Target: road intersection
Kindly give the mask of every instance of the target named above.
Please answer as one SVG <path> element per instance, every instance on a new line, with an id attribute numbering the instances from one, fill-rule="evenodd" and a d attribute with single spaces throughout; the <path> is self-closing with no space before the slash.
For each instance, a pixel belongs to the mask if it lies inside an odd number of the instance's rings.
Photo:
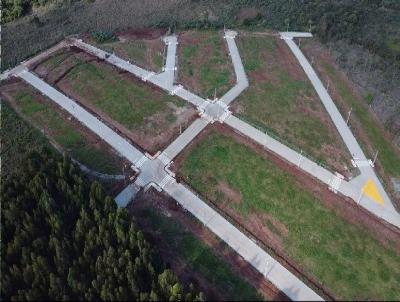
<path id="1" fill-rule="evenodd" d="M 124 189 L 116 198 L 117 205 L 124 207 L 142 187 L 154 187 L 159 191 L 163 190 L 172 197 L 185 209 L 191 213 L 253 266 L 279 289 L 293 300 L 321 300 L 322 298 L 261 248 L 250 238 L 245 235 L 183 184 L 176 182 L 174 173 L 169 170 L 169 166 L 176 157 L 206 126 L 215 122 L 223 123 L 260 144 L 270 151 L 276 154 L 327 185 L 335 191 L 347 196 L 376 215 L 400 228 L 400 215 L 396 211 L 372 167 L 360 167 L 361 175 L 350 181 L 343 180 L 335 174 L 236 117 L 229 110 L 229 105 L 249 84 L 235 41 L 237 33 L 233 31 L 225 31 L 225 37 L 236 75 L 237 84 L 219 99 L 205 100 L 182 87 L 174 84 L 176 65 L 176 49 L 178 42 L 176 35 L 163 38 L 167 48 L 166 64 L 161 73 L 156 74 L 139 67 L 114 55 L 101 50 L 78 39 L 72 39 L 68 43 L 64 42 L 63 46 L 76 46 L 109 63 L 159 87 L 171 94 L 175 95 L 193 104 L 198 110 L 200 116 L 177 138 L 164 150 L 157 153 L 153 156 L 141 152 L 128 141 L 115 132 L 97 117 L 87 111 L 75 101 L 61 93 L 28 70 L 26 62 L 2 75 L 2 78 L 13 76 L 19 77 L 40 91 L 67 111 L 116 150 L 122 156 L 128 160 L 138 175 L 135 181 Z M 305 71 L 321 99 L 350 152 L 359 158 L 366 159 L 360 147 L 312 67 L 292 39 L 296 37 L 310 37 L 310 33 L 280 33 L 281 37 L 288 45 Z M 384 201 L 383 206 L 360 194 L 365 179 L 373 179 Z"/>

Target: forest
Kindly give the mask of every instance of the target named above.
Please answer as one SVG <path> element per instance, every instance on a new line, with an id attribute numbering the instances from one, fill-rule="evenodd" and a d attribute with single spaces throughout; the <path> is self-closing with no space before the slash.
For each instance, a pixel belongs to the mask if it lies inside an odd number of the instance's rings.
<path id="1" fill-rule="evenodd" d="M 221 26 L 225 24 L 231 26 L 265 26 L 275 29 L 282 30 L 288 28 L 295 30 L 311 30 L 315 33 L 324 41 L 345 39 L 352 43 L 360 44 L 369 50 L 383 57 L 392 59 L 398 63 L 400 59 L 400 20 L 399 16 L 400 10 L 400 2 L 396 0 L 330 0 L 326 1 L 316 0 L 305 1 L 301 0 L 284 1 L 280 0 L 236 0 L 230 1 L 222 0 L 219 4 L 215 1 L 203 1 L 195 0 L 177 1 L 170 0 L 162 2 L 155 1 L 154 8 L 163 11 L 167 11 L 178 4 L 193 9 L 196 14 L 184 19 L 172 15 L 159 20 L 153 20 L 154 24 L 170 26 L 175 23 L 181 27 L 204 26 Z M 96 1 L 98 6 L 105 5 L 107 1 L 97 0 L 2 0 L 2 23 L 8 23 L 26 15 L 32 14 L 35 8 L 53 5 L 57 8 L 64 7 L 69 7 L 81 2 L 91 4 Z M 259 13 L 242 20 L 237 17 L 241 9 L 250 8 L 256 9 Z M 218 15 L 211 19 L 204 18 L 203 5 L 217 10 L 213 13 Z M 125 1 L 121 1 L 120 5 L 129 7 Z M 114 9 L 119 4 L 113 4 Z M 113 14 L 111 7 L 109 13 Z M 138 9 L 140 14 L 140 5 Z M 230 6 L 228 10 L 226 6 Z"/>
<path id="2" fill-rule="evenodd" d="M 14 123 L 16 115 L 8 105 L 2 104 L 2 125 L 10 124 L 16 127 L 12 132 L 17 138 L 19 134 L 28 139 L 25 143 L 34 145 L 33 151 L 24 150 L 23 144 L 6 144 L 10 141 L 2 131 L 2 160 L 13 160 L 14 166 L 5 166 L 7 173 L 2 173 L 1 193 L 2 199 L 1 218 L 2 222 L 1 235 L 2 272 L 1 293 L 1 300 L 165 300 L 198 301 L 206 299 L 203 294 L 195 290 L 192 285 L 185 286 L 180 283 L 174 273 L 165 266 L 156 250 L 144 237 L 143 233 L 134 226 L 126 209 L 117 208 L 113 199 L 105 194 L 100 183 L 90 183 L 69 160 L 56 153 L 41 139 L 35 139 L 40 133 L 29 131 L 27 124 L 19 119 Z M 11 151 L 15 151 L 19 145 L 19 154 L 13 155 Z"/>

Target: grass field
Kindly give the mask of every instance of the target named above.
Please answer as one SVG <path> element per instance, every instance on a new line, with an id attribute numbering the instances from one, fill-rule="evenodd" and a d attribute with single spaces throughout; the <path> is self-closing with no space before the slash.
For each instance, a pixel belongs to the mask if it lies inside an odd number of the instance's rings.
<path id="1" fill-rule="evenodd" d="M 250 87 L 245 90 L 233 104 L 238 116 L 277 137 L 286 144 L 306 154 L 313 159 L 329 166 L 342 173 L 349 173 L 351 157 L 314 90 L 311 84 L 286 45 L 276 37 L 268 36 L 251 36 L 243 34 L 237 38 L 237 42 L 247 75 L 250 81 Z"/>
<path id="2" fill-rule="evenodd" d="M 179 172 L 187 182 L 208 199 L 213 201 L 219 206 L 226 206 L 239 215 L 248 223 L 260 218 L 264 226 L 274 233 L 282 243 L 282 247 L 289 256 L 331 290 L 340 299 L 373 299 L 400 300 L 400 289 L 398 285 L 400 278 L 400 257 L 394 250 L 384 247 L 362 228 L 348 223 L 324 206 L 304 188 L 299 187 L 293 177 L 284 172 L 248 147 L 222 134 L 212 133 L 197 144 L 185 159 Z"/>
<path id="3" fill-rule="evenodd" d="M 97 138 L 91 135 L 90 139 L 70 121 L 67 120 L 65 115 L 62 115 L 43 100 L 43 97 L 39 97 L 28 87 L 22 85 L 18 92 L 14 96 L 14 101 L 23 115 L 31 121 L 34 125 L 40 129 L 44 129 L 45 133 L 51 137 L 63 150 L 69 153 L 71 157 L 92 169 L 102 173 L 117 174 L 121 173 L 122 168 L 120 159 L 109 151 L 104 150 L 104 145 L 99 148 L 97 142 Z"/>
<path id="4" fill-rule="evenodd" d="M 69 82 L 72 88 L 76 93 L 89 100 L 102 111 L 110 115 L 110 117 L 130 129 L 145 126 L 148 117 L 158 113 L 165 113 L 167 117 L 174 116 L 174 110 L 168 104 L 180 107 L 184 107 L 185 103 L 181 100 L 158 91 L 152 90 L 150 87 L 128 80 L 116 72 L 112 72 L 111 67 L 105 65 L 103 69 L 92 63 L 86 63 L 75 67 L 63 80 Z M 150 128 L 155 127 L 152 124 Z M 162 131 L 162 129 L 157 130 Z"/>
<path id="5" fill-rule="evenodd" d="M 178 70 L 179 74 L 179 81 L 187 88 L 204 97 L 208 97 L 213 98 L 215 91 L 218 98 L 225 94 L 234 84 L 234 72 L 230 57 L 226 49 L 226 42 L 223 38 L 223 33 L 217 31 L 207 30 L 202 31 L 189 31 L 180 33 L 179 37 L 178 54 L 179 66 Z"/>
<path id="6" fill-rule="evenodd" d="M 167 243 L 170 249 L 179 251 L 179 256 L 182 257 L 186 264 L 190 266 L 190 269 L 202 275 L 210 284 L 221 292 L 227 300 L 249 300 L 247 301 L 261 300 L 262 298 L 252 286 L 237 275 L 224 260 L 214 253 L 212 249 L 207 246 L 198 239 L 177 220 L 162 214 L 153 208 L 148 207 L 140 210 L 137 214 L 143 217 L 150 223 L 150 227 L 152 231 L 158 233 L 162 236 L 162 240 Z"/>
<path id="7" fill-rule="evenodd" d="M 175 112 L 177 108 L 185 107 L 185 102 L 179 99 L 135 81 L 130 81 L 110 66 L 106 65 L 99 65 L 92 62 L 79 64 L 68 73 L 62 81 L 67 82 L 70 86 L 73 92 L 94 105 L 103 112 L 107 114 L 114 120 L 120 123 L 131 130 L 140 127 L 147 128 L 158 133 L 163 131 L 165 127 L 161 127 L 156 123 L 173 123 L 176 119 Z M 157 115 L 152 121 L 151 117 Z"/>
<path id="8" fill-rule="evenodd" d="M 118 40 L 113 42 L 98 44 L 94 45 L 110 53 L 114 53 L 118 56 L 124 59 L 129 60 L 139 66 L 156 72 L 161 72 L 163 65 L 163 58 L 164 44 L 160 39 L 153 40 L 128 40 L 120 41 Z M 93 42 L 90 43 L 94 44 Z"/>
<path id="9" fill-rule="evenodd" d="M 148 152 L 154 153 L 163 148 L 178 134 L 180 127 L 185 128 L 190 122 L 195 113 L 194 109 L 184 101 L 147 84 L 142 82 L 110 65 L 92 60 L 92 58 L 84 53 L 70 50 L 68 58 L 58 67 L 56 63 L 66 56 L 62 52 L 50 58 L 37 67 L 35 71 L 49 82 L 56 82 L 58 88 L 101 116 L 105 120 L 135 142 Z"/>

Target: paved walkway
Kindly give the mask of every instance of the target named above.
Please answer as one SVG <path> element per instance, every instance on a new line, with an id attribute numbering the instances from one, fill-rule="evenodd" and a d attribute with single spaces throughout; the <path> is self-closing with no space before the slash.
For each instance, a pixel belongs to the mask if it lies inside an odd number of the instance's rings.
<path id="1" fill-rule="evenodd" d="M 241 232 L 212 208 L 205 204 L 202 200 L 181 184 L 171 181 L 163 189 L 178 202 L 182 207 L 190 212 L 221 239 L 240 255 L 291 299 L 295 301 L 312 300 L 322 300 L 322 298 L 313 291 L 300 280 L 274 259 L 255 243 Z"/>
<path id="2" fill-rule="evenodd" d="M 135 162 L 141 158 L 144 155 L 127 141 L 82 107 L 77 103 L 52 87 L 31 72 L 24 70 L 18 74 L 18 76 L 34 87 L 52 100 L 72 115 L 78 120 L 101 138 L 116 150 L 120 154 L 131 162 Z"/>
<path id="3" fill-rule="evenodd" d="M 156 75 L 152 80 L 156 85 L 164 87 L 164 89 L 170 91 L 173 89 L 173 85 L 175 77 L 176 63 L 176 45 L 178 44 L 176 36 L 169 36 L 164 38 L 164 41 L 167 45 L 167 56 L 165 65 L 163 73 Z"/>
<path id="4" fill-rule="evenodd" d="M 169 146 L 157 158 L 150 158 L 139 151 L 102 122 L 74 101 L 53 88 L 35 75 L 23 69 L 17 69 L 15 75 L 20 77 L 47 96 L 71 114 L 119 152 L 123 156 L 130 161 L 139 174 L 134 184 L 130 184 L 116 197 L 116 201 L 119 206 L 126 206 L 137 193 L 140 187 L 153 186 L 160 190 L 164 190 L 177 200 L 180 204 L 206 225 L 212 231 L 234 249 L 261 273 L 289 297 L 295 300 L 322 300 L 319 296 L 263 250 L 254 242 L 246 236 L 194 194 L 181 184 L 177 184 L 172 174 L 166 168 L 172 159 L 211 122 L 217 121 L 221 122 L 229 117 L 230 113 L 224 102 L 208 102 L 200 98 L 178 86 L 169 87 L 170 91 L 187 99 L 199 107 L 204 117 L 198 119 L 190 126 Z M 149 81 L 153 78 L 153 74 L 116 57 L 79 43 L 99 57 L 103 57 L 109 62 Z M 165 86 L 169 85 L 164 82 Z"/>
<path id="5" fill-rule="evenodd" d="M 293 37 L 310 37 L 310 33 L 302 33 L 282 32 L 281 36 L 287 44 L 299 62 L 315 89 L 320 98 L 320 99 L 331 118 L 344 142 L 354 159 L 364 161 L 368 161 L 360 146 L 349 128 L 323 84 L 307 59 L 293 40 Z M 384 201 L 383 205 L 379 206 L 385 209 L 376 210 L 376 206 L 369 203 L 374 202 L 366 197 L 362 195 L 360 204 L 378 216 L 383 217 L 381 213 L 392 212 L 393 217 L 399 216 L 399 218 L 395 220 L 400 222 L 400 215 L 394 207 L 382 184 L 371 166 L 359 167 L 363 186 L 368 179 L 372 179 L 376 185 Z M 362 186 L 359 186 L 360 181 L 358 180 L 353 183 L 354 187 L 358 186 L 356 191 L 361 192 Z M 358 195 L 354 200 L 358 201 L 360 193 Z M 399 226 L 398 222 L 395 224 Z"/>
<path id="6" fill-rule="evenodd" d="M 248 87 L 248 81 L 242 62 L 235 40 L 236 36 L 237 36 L 237 32 L 229 30 L 227 30 L 224 37 L 226 39 L 229 51 L 232 61 L 236 76 L 236 80 L 237 84 L 232 88 L 223 96 L 221 97 L 221 101 L 228 105 L 236 98 L 239 96 L 242 91 Z"/>
<path id="7" fill-rule="evenodd" d="M 124 188 L 124 190 L 119 193 L 118 196 L 115 197 L 115 201 L 119 207 L 126 207 L 129 203 L 131 201 L 135 198 L 136 194 L 140 191 L 141 187 L 135 184 L 129 184 L 128 186 Z"/>

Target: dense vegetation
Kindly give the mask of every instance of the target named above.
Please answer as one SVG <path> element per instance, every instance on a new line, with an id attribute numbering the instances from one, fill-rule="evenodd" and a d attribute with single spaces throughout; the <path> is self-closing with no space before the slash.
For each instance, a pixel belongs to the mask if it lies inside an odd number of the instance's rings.
<path id="1" fill-rule="evenodd" d="M 396 0 L 381 0 L 377 1 L 363 0 L 331 0 L 327 1 L 313 0 L 309 1 L 297 0 L 288 1 L 272 0 L 267 1 L 261 0 L 241 0 L 229 1 L 230 10 L 214 1 L 204 1 L 193 0 L 184 1 L 184 5 L 192 8 L 197 14 L 188 19 L 180 16 L 167 16 L 163 19 L 152 22 L 167 25 L 176 25 L 182 27 L 207 27 L 214 26 L 221 27 L 224 23 L 229 26 L 236 25 L 255 26 L 259 25 L 272 27 L 280 30 L 287 29 L 311 29 L 319 35 L 325 41 L 333 39 L 346 39 L 353 43 L 361 44 L 372 51 L 378 53 L 382 56 L 400 60 L 400 40 L 398 36 L 400 21 L 398 17 L 400 10 L 400 3 Z M 69 6 L 80 0 L 3 0 L 2 22 L 6 23 L 14 20 L 32 11 L 32 7 L 43 6 L 53 2 L 60 6 Z M 201 12 L 202 5 L 211 6 L 217 15 L 211 18 Z M 243 18 L 238 18 L 240 9 L 253 8 L 259 13 L 251 14 Z M 168 1 L 158 5 L 159 9 L 166 11 L 176 5 L 176 1 Z M 121 1 L 121 5 L 125 5 L 125 1 Z M 131 25 L 126 23 L 126 27 Z"/>
<path id="2" fill-rule="evenodd" d="M 24 155 L 30 151 L 36 151 L 41 152 L 42 149 L 52 150 L 54 154 L 60 154 L 54 150 L 40 131 L 32 127 L 19 117 L 8 103 L 1 101 L 1 125 L 0 129 L 1 147 L 1 173 L 3 177 L 14 173 L 18 173 L 20 167 L 24 165 Z"/>
<path id="3" fill-rule="evenodd" d="M 131 222 L 125 209 L 118 209 L 112 199 L 104 194 L 102 187 L 97 183 L 90 184 L 67 159 L 62 159 L 47 148 L 45 143 L 36 131 L 29 131 L 27 124 L 22 121 L 11 123 L 16 114 L 7 106 L 2 104 L 2 159 L 13 161 L 13 167 L 5 166 L 7 173 L 2 173 L 1 195 L 2 203 L 1 219 L 2 223 L 1 234 L 2 238 L 1 251 L 2 257 L 1 268 L 2 272 L 1 299 L 36 300 L 86 299 L 91 300 L 201 300 L 204 296 L 195 292 L 193 288 L 184 289 L 172 272 L 165 267 L 154 249 L 144 238 L 142 232 L 137 230 Z M 13 143 L 8 134 L 3 130 L 13 126 L 17 127 L 11 131 L 14 138 L 23 137 L 23 143 Z M 26 152 L 28 143 L 38 151 Z"/>

